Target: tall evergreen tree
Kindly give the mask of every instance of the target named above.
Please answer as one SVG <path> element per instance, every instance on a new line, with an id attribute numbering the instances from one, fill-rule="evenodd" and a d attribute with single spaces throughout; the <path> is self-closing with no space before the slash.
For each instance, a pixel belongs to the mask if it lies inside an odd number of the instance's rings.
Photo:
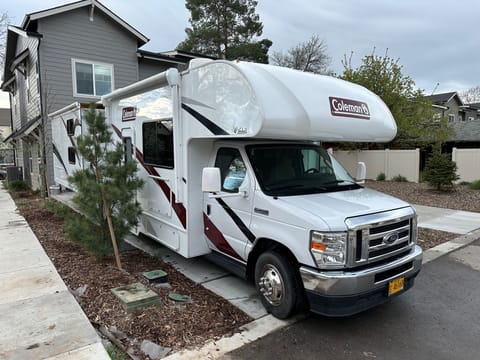
<path id="1" fill-rule="evenodd" d="M 122 240 L 128 232 L 131 227 L 136 225 L 141 211 L 140 204 L 135 201 L 135 192 L 143 186 L 143 181 L 136 176 L 137 166 L 135 161 L 124 159 L 125 153 L 123 144 L 119 143 L 112 145 L 112 134 L 108 128 L 104 115 L 92 104 L 86 115 L 84 123 L 87 127 L 88 133 L 77 138 L 78 151 L 88 163 L 88 167 L 84 169 L 75 171 L 68 181 L 76 187 L 77 194 L 72 200 L 83 216 L 75 216 L 67 219 L 66 228 L 70 238 L 85 245 L 88 250 L 100 257 L 111 255 L 116 245 L 112 243 L 114 239 Z M 115 237 L 110 236 L 109 219 L 110 215 Z"/>
<path id="2" fill-rule="evenodd" d="M 262 35 L 263 25 L 255 11 L 257 4 L 256 0 L 186 0 L 186 7 L 191 13 L 190 20 L 191 28 L 185 28 L 187 38 L 178 45 L 176 49 L 199 53 L 220 58 L 232 60 L 237 59 L 268 63 L 268 51 L 273 42 L 267 39 L 257 40 Z"/>

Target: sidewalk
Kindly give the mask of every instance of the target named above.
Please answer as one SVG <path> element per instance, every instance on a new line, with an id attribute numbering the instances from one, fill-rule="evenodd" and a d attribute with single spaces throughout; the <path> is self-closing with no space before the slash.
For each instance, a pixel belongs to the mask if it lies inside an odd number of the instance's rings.
<path id="1" fill-rule="evenodd" d="M 15 204 L 6 190 L 0 188 L 0 348 L 0 360 L 25 360 L 29 359 L 68 360 L 72 359 L 95 360 L 110 359 L 102 344 L 100 339 L 81 308 L 70 293 L 24 218 L 17 213 Z"/>

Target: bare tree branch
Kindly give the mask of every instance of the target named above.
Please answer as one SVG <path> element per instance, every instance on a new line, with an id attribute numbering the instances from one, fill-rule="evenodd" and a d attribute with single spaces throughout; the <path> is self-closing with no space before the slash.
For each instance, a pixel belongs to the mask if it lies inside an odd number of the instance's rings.
<path id="1" fill-rule="evenodd" d="M 469 89 L 459 94 L 462 100 L 465 104 L 480 103 L 480 86 L 476 86 Z"/>
<path id="2" fill-rule="evenodd" d="M 318 35 L 314 34 L 310 39 L 291 48 L 286 53 L 280 52 L 274 52 L 271 59 L 273 64 L 303 71 L 321 74 L 326 74 L 331 72 L 328 68 L 331 62 L 331 58 L 327 53 L 327 45 L 325 41 L 321 39 Z"/>

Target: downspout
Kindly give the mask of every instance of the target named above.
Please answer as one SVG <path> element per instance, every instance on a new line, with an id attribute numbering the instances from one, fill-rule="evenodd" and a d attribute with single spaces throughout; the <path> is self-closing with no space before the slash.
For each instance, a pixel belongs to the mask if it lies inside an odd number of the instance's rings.
<path id="1" fill-rule="evenodd" d="M 37 52 L 37 57 L 38 77 L 39 85 L 40 107 L 41 119 L 42 129 L 42 133 L 43 133 L 41 137 L 42 141 L 41 147 L 42 161 L 42 182 L 45 187 L 42 192 L 42 194 L 46 194 L 47 197 L 50 197 L 49 186 L 47 175 L 46 149 L 46 122 L 44 110 L 44 102 L 42 80 L 42 76 L 40 58 L 40 52 L 41 36 L 38 37 Z"/>

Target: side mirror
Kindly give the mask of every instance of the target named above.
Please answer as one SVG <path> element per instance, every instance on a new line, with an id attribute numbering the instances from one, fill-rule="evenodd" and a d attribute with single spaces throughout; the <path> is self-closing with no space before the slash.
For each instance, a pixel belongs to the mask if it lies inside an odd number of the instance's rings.
<path id="1" fill-rule="evenodd" d="M 210 192 L 208 193 L 216 192 L 220 192 L 221 188 L 221 180 L 220 169 L 218 168 L 212 167 L 208 167 L 203 169 L 202 174 L 202 192 Z"/>
<path id="2" fill-rule="evenodd" d="M 358 162 L 357 166 L 356 181 L 359 184 L 363 184 L 365 183 L 366 173 L 366 166 L 364 162 Z"/>

